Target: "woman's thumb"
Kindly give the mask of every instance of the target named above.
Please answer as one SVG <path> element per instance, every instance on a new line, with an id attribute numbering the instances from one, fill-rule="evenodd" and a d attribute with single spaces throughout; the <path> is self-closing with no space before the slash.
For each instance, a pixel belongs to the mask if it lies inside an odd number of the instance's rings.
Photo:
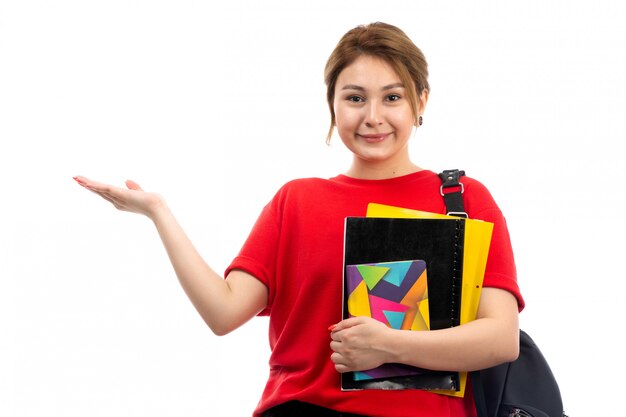
<path id="1" fill-rule="evenodd" d="M 126 183 L 127 188 L 131 190 L 143 191 L 141 187 L 135 182 L 131 180 L 126 180 L 125 185 Z"/>

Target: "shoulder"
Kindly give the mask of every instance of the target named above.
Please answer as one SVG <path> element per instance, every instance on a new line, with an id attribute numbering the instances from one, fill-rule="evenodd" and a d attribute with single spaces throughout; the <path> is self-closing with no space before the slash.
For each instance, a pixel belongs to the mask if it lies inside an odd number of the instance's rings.
<path id="1" fill-rule="evenodd" d="M 313 177 L 308 178 L 300 178 L 291 180 L 286 183 L 278 189 L 277 195 L 287 196 L 294 195 L 305 194 L 313 190 L 319 190 L 328 187 L 330 184 L 330 180 L 321 178 Z"/>
<path id="2" fill-rule="evenodd" d="M 491 221 L 503 217 L 500 209 L 492 194 L 484 183 L 472 177 L 467 176 L 463 176 L 460 181 L 464 186 L 464 199 L 466 207 L 466 211 L 471 217 Z"/>
<path id="3" fill-rule="evenodd" d="M 491 194 L 487 187 L 480 181 L 472 177 L 468 176 L 464 176 L 460 178 L 460 182 L 464 185 L 464 190 L 469 193 L 478 195 L 479 196 L 487 196 L 487 195 L 491 197 Z"/>
<path id="4" fill-rule="evenodd" d="M 280 187 L 274 196 L 270 204 L 278 207 L 282 207 L 300 203 L 301 204 L 322 196 L 328 193 L 327 189 L 331 188 L 331 181 L 327 179 L 311 177 L 312 178 L 300 178 L 288 181 Z"/>

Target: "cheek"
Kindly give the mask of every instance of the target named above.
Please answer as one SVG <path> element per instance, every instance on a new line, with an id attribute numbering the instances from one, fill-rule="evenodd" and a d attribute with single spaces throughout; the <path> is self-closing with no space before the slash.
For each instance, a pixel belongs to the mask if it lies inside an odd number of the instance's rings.
<path id="1" fill-rule="evenodd" d="M 347 109 L 340 106 L 335 107 L 335 118 L 336 124 L 338 129 L 351 129 L 358 125 L 359 121 L 359 114 L 353 109 Z"/>
<path id="2" fill-rule="evenodd" d="M 413 114 L 410 109 L 405 111 L 394 113 L 394 122 L 398 128 L 411 129 L 415 126 L 415 122 Z"/>

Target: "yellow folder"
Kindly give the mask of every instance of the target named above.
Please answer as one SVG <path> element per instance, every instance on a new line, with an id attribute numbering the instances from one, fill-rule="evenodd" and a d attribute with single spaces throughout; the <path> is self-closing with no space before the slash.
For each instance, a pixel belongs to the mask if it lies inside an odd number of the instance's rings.
<path id="1" fill-rule="evenodd" d="M 493 227 L 493 223 L 472 219 L 465 219 L 465 234 L 462 281 L 460 324 L 464 324 L 475 319 L 477 313 Z M 460 219 L 457 217 L 374 203 L 369 203 L 367 211 L 367 217 L 399 218 L 424 218 L 447 219 Z M 464 396 L 467 379 L 467 372 L 460 372 L 460 391 L 442 390 L 432 390 L 436 393 L 460 397 Z"/>

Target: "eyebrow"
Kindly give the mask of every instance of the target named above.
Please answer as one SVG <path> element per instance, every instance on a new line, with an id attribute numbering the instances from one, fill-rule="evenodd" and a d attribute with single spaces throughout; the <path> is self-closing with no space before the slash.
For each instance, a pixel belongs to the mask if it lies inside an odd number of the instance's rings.
<path id="1" fill-rule="evenodd" d="M 342 90 L 349 90 L 366 91 L 364 90 L 366 89 L 361 86 L 352 84 L 349 84 L 342 87 Z M 403 84 L 399 82 L 399 83 L 390 84 L 383 87 L 382 90 L 388 90 L 396 88 L 404 88 Z"/>

